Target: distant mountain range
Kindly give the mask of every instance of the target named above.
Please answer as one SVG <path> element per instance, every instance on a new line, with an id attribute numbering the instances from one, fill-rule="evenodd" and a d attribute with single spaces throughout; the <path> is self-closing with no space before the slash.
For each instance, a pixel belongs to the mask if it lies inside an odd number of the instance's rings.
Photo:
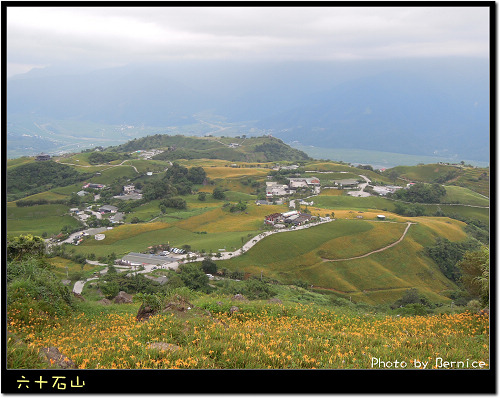
<path id="1" fill-rule="evenodd" d="M 138 65 L 73 74 L 69 71 L 37 70 L 7 80 L 8 150 L 27 148 L 32 152 L 48 150 L 52 141 L 54 149 L 69 144 L 58 133 L 57 123 L 63 121 L 84 126 L 92 123 L 101 126 L 129 125 L 162 128 L 201 125 L 208 122 L 217 127 L 220 135 L 243 134 L 252 135 L 271 134 L 287 142 L 297 141 L 301 144 L 335 148 L 351 148 L 430 156 L 437 155 L 489 161 L 489 99 L 488 62 L 456 59 L 439 62 L 422 62 L 388 65 L 375 63 L 331 63 L 325 62 L 284 64 L 202 63 L 172 64 L 154 67 Z M 81 139 L 83 145 L 92 143 L 94 138 L 105 139 L 109 132 L 97 134 L 98 127 L 79 129 L 70 140 Z M 114 137 L 112 144 L 129 140 L 130 136 Z M 32 145 L 26 144 L 27 136 L 33 136 Z M 193 134 L 202 134 L 203 129 L 194 129 Z M 144 133 L 136 132 L 137 136 L 152 133 L 150 129 Z"/>

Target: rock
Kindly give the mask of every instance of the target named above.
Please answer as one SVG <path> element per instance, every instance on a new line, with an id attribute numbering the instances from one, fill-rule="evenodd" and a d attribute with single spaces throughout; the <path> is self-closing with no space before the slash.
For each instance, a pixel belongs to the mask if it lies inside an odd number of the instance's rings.
<path id="1" fill-rule="evenodd" d="M 276 298 L 272 298 L 268 300 L 268 303 L 275 304 L 282 304 L 282 301 L 280 299 Z"/>
<path id="2" fill-rule="evenodd" d="M 181 347 L 177 345 L 163 342 L 154 342 L 156 343 L 152 343 L 147 346 L 147 349 L 156 349 L 162 351 L 169 351 L 173 352 L 177 351 L 181 349 Z"/>
<path id="3" fill-rule="evenodd" d="M 99 299 L 98 303 L 104 305 L 110 305 L 111 303 L 111 301 L 109 299 L 105 298 L 104 298 L 100 300 Z"/>
<path id="4" fill-rule="evenodd" d="M 120 291 L 118 295 L 114 298 L 114 302 L 118 304 L 127 303 L 132 303 L 133 301 L 132 296 L 123 291 Z"/>
<path id="5" fill-rule="evenodd" d="M 249 301 L 241 294 L 237 294 L 232 297 L 232 300 L 245 301 Z"/>
<path id="6" fill-rule="evenodd" d="M 74 297 L 80 300 L 81 301 L 85 301 L 85 299 L 81 294 L 73 292 Z"/>
<path id="7" fill-rule="evenodd" d="M 149 318 L 155 314 L 155 313 L 150 306 L 146 306 L 142 305 L 141 306 L 138 311 L 136 318 L 137 321 L 145 321 L 149 320 Z"/>
<path id="8" fill-rule="evenodd" d="M 232 314 L 236 312 L 239 312 L 239 307 L 235 306 L 232 306 L 230 309 L 230 313 Z"/>
<path id="9" fill-rule="evenodd" d="M 54 366 L 63 369 L 76 369 L 77 367 L 75 363 L 70 359 L 64 355 L 55 347 L 50 347 L 46 348 L 40 348 L 40 354 L 44 355 L 49 362 L 51 366 Z"/>

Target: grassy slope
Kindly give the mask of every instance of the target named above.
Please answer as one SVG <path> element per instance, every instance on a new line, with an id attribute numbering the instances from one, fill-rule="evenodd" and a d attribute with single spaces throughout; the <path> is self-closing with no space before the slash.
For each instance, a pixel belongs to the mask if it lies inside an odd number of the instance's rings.
<path id="1" fill-rule="evenodd" d="M 432 261 L 421 253 L 424 245 L 432 244 L 436 236 L 444 236 L 452 240 L 461 240 L 466 237 L 461 228 L 463 224 L 454 220 L 427 218 L 423 217 L 412 220 L 420 224 L 411 226 L 408 234 L 401 243 L 387 250 L 361 259 L 336 262 L 325 262 L 322 258 L 348 258 L 361 255 L 386 246 L 399 239 L 406 225 L 382 222 L 377 223 L 361 220 L 341 220 L 302 231 L 277 234 L 263 240 L 242 256 L 218 263 L 220 267 L 245 270 L 258 276 L 262 270 L 265 275 L 278 278 L 290 282 L 297 279 L 306 280 L 315 286 L 333 290 L 340 294 L 351 296 L 357 300 L 371 303 L 383 301 L 393 301 L 400 297 L 403 291 L 411 287 L 416 287 L 433 299 L 439 301 L 448 300 L 439 293 L 444 290 L 453 289 L 454 285 L 443 276 Z"/>
<path id="2" fill-rule="evenodd" d="M 79 222 L 73 217 L 68 214 L 69 206 L 59 205 L 42 205 L 30 207 L 16 207 L 13 203 L 6 208 L 7 218 L 7 236 L 16 236 L 22 234 L 32 234 L 40 236 L 46 231 L 49 235 L 58 233 L 66 225 L 74 227 L 79 225 Z"/>
<path id="3" fill-rule="evenodd" d="M 457 177 L 446 182 L 446 185 L 455 185 L 464 187 L 488 197 L 489 197 L 489 168 L 478 168 L 462 167 L 438 164 L 425 164 L 427 165 L 409 166 L 398 166 L 388 170 L 386 173 L 391 170 L 395 170 L 400 173 L 400 176 L 413 181 L 426 182 L 432 182 L 437 178 L 444 176 L 450 172 L 454 172 L 458 173 Z"/>

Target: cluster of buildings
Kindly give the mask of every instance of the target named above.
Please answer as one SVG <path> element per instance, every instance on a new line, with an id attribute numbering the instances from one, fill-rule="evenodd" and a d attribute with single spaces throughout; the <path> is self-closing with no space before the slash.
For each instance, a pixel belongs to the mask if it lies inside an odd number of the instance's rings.
<path id="1" fill-rule="evenodd" d="M 298 211 L 295 210 L 284 213 L 274 213 L 266 216 L 264 221 L 266 225 L 271 225 L 277 228 L 284 228 L 288 225 L 295 226 L 299 226 L 304 224 L 308 222 L 314 217 L 309 214 L 305 213 L 301 213 Z"/>
<path id="2" fill-rule="evenodd" d="M 296 193 L 298 189 L 310 189 L 313 194 L 320 194 L 320 181 L 317 177 L 305 178 L 299 177 L 301 178 L 289 178 L 289 184 L 280 184 L 277 182 L 270 181 L 266 182 L 266 197 L 269 199 L 276 197 L 290 196 Z"/>
<path id="3" fill-rule="evenodd" d="M 102 184 L 91 183 L 87 183 L 81 188 L 84 189 L 88 189 L 86 188 L 95 189 L 102 189 L 106 186 Z"/>
<path id="4" fill-rule="evenodd" d="M 123 200 L 138 200 L 142 199 L 142 191 L 136 188 L 134 184 L 129 184 L 131 185 L 127 185 L 123 186 L 123 193 L 119 195 L 115 196 L 113 196 L 113 198 Z"/>
<path id="5" fill-rule="evenodd" d="M 157 149 L 153 149 L 151 150 L 139 150 L 135 151 L 139 156 L 140 157 L 144 159 L 151 159 L 155 156 L 165 151 Z"/>

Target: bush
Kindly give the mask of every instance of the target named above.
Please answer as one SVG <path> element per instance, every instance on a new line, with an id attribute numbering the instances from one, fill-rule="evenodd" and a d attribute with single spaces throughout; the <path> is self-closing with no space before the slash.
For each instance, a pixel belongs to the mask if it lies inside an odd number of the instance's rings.
<path id="1" fill-rule="evenodd" d="M 216 188 L 215 188 L 212 194 L 212 197 L 215 199 L 224 200 L 225 198 L 225 194 L 222 188 L 218 187 Z"/>
<path id="2" fill-rule="evenodd" d="M 106 298 L 110 300 L 117 296 L 120 290 L 119 285 L 115 282 L 109 282 L 105 283 L 101 283 L 100 285 L 100 289 Z"/>
<path id="3" fill-rule="evenodd" d="M 398 309 L 397 311 L 400 315 L 407 316 L 424 316 L 430 313 L 431 311 L 423 305 L 418 303 L 412 303 L 414 304 L 409 304 L 403 307 Z"/>
<path id="4" fill-rule="evenodd" d="M 209 258 L 206 258 L 202 261 L 201 266 L 201 267 L 204 273 L 215 274 L 217 271 L 217 267 L 216 263 Z"/>
<path id="5" fill-rule="evenodd" d="M 72 307 L 71 293 L 68 288 L 61 283 L 59 279 L 50 269 L 46 268 L 43 259 L 27 258 L 20 262 L 9 262 L 7 265 L 7 304 L 9 307 L 13 306 L 37 309 L 49 315 L 61 315 L 69 313 Z"/>
<path id="6" fill-rule="evenodd" d="M 193 290 L 200 290 L 204 292 L 208 293 L 212 290 L 209 285 L 209 278 L 205 274 L 200 267 L 194 264 L 184 264 L 179 266 L 179 275 L 181 279 L 187 287 Z"/>
<path id="7" fill-rule="evenodd" d="M 421 305 L 429 308 L 433 308 L 433 304 L 424 296 L 420 294 L 416 288 L 413 288 L 406 290 L 402 297 L 395 302 L 391 307 L 394 308 L 411 306 L 409 308 L 413 308 L 412 306 L 417 305 Z"/>

